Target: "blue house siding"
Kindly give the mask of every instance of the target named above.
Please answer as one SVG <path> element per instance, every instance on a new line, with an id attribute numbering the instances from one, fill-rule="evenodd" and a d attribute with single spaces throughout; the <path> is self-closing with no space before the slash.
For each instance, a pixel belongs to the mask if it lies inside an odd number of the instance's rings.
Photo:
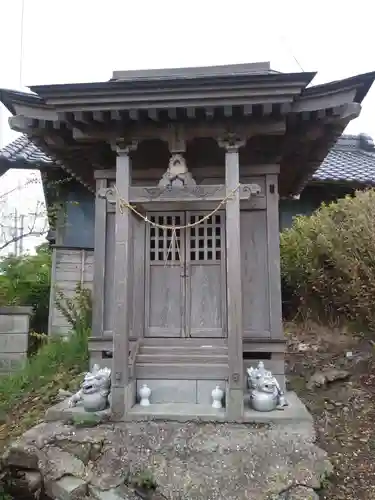
<path id="1" fill-rule="evenodd" d="M 77 183 L 74 186 L 74 190 L 71 188 L 67 194 L 65 206 L 65 214 L 63 226 L 61 229 L 61 234 L 59 238 L 59 245 L 74 248 L 94 248 L 95 214 L 95 199 L 93 194 Z"/>
<path id="2" fill-rule="evenodd" d="M 300 215 L 311 215 L 316 208 L 315 204 L 309 199 L 301 199 L 299 200 L 280 200 L 279 207 L 279 219 L 280 231 L 291 227 L 293 222 L 293 218 Z"/>
<path id="3" fill-rule="evenodd" d="M 324 203 L 328 204 L 336 201 L 348 195 L 352 196 L 355 192 L 355 189 L 351 183 L 320 183 L 316 182 L 307 186 L 302 193 L 299 199 L 291 200 L 280 200 L 279 209 L 279 218 L 280 230 L 286 229 L 292 226 L 294 216 L 295 217 L 301 215 L 309 216 Z"/>

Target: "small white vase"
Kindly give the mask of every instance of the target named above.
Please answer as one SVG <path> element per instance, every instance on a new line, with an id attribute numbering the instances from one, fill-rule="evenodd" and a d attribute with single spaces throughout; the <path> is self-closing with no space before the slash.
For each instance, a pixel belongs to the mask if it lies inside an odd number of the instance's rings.
<path id="1" fill-rule="evenodd" d="M 214 390 L 213 390 L 211 395 L 212 397 L 213 402 L 212 403 L 212 408 L 219 409 L 223 408 L 222 407 L 222 400 L 224 395 L 224 391 L 217 385 Z"/>
<path id="2" fill-rule="evenodd" d="M 149 406 L 150 404 L 151 389 L 145 384 L 143 384 L 139 390 L 140 402 L 140 406 Z"/>

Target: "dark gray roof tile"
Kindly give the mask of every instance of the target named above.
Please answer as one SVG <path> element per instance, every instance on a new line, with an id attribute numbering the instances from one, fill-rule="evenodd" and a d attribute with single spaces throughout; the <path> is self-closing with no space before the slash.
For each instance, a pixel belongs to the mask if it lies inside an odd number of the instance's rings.
<path id="1" fill-rule="evenodd" d="M 331 150 L 312 178 L 313 181 L 326 182 L 342 182 L 363 184 L 369 186 L 375 185 L 375 149 L 370 138 L 362 134 L 357 136 L 351 135 L 346 135 L 342 136 Z"/>
<path id="2" fill-rule="evenodd" d="M 9 164 L 9 168 L 12 168 L 12 163 L 16 167 L 16 163 L 29 164 L 31 169 L 44 165 L 54 164 L 53 160 L 46 155 L 36 146 L 29 140 L 27 136 L 23 135 L 0 150 L 0 162 L 5 160 Z"/>

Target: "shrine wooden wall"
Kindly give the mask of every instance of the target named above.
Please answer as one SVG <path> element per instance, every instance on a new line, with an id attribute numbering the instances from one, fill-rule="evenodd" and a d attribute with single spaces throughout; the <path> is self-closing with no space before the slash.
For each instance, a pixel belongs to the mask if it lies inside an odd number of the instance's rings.
<path id="1" fill-rule="evenodd" d="M 279 242 L 279 218 L 278 207 L 277 174 L 266 174 L 263 179 L 261 186 L 265 201 L 265 205 L 252 210 L 241 207 L 240 218 L 241 244 L 241 262 L 243 305 L 243 336 L 245 340 L 274 338 L 275 339 L 282 339 L 281 310 L 280 271 Z"/>
<path id="2" fill-rule="evenodd" d="M 278 238 L 278 211 L 277 174 L 278 166 L 273 165 L 241 167 L 241 183 L 258 183 L 261 187 L 261 194 L 248 201 L 241 202 L 241 261 L 243 296 L 244 303 L 243 312 L 244 338 L 266 339 L 272 337 L 281 338 Z M 115 206 L 102 199 L 96 199 L 96 214 L 95 271 L 94 302 L 95 306 L 93 336 L 99 337 L 104 335 L 109 340 L 113 330 L 113 310 L 114 298 L 113 291 L 115 224 Z M 136 339 L 144 334 L 144 287 L 145 265 L 144 249 L 145 243 L 145 224 L 140 218 L 132 217 L 132 240 L 130 274 L 130 338 Z M 214 168 L 198 168 L 192 173 L 198 184 L 217 184 L 224 183 L 224 167 Z M 164 171 L 157 169 L 149 169 L 145 171 L 134 171 L 133 185 L 156 185 Z M 104 177 L 97 181 L 101 187 L 108 187 L 114 183 L 114 172 L 107 171 L 97 175 Z M 189 209 L 212 210 L 217 203 L 190 202 Z M 178 204 L 150 204 L 150 209 L 167 210 L 179 210 L 184 209 Z"/>

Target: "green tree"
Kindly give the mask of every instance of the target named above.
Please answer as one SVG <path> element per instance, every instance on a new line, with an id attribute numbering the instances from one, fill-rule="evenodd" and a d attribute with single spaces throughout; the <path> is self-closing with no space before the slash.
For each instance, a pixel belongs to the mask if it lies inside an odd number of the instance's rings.
<path id="1" fill-rule="evenodd" d="M 38 247 L 35 255 L 10 256 L 0 261 L 0 305 L 30 306 L 34 309 L 31 319 L 30 329 L 42 333 L 47 332 L 50 289 L 51 253 L 48 244 L 43 244 Z"/>

